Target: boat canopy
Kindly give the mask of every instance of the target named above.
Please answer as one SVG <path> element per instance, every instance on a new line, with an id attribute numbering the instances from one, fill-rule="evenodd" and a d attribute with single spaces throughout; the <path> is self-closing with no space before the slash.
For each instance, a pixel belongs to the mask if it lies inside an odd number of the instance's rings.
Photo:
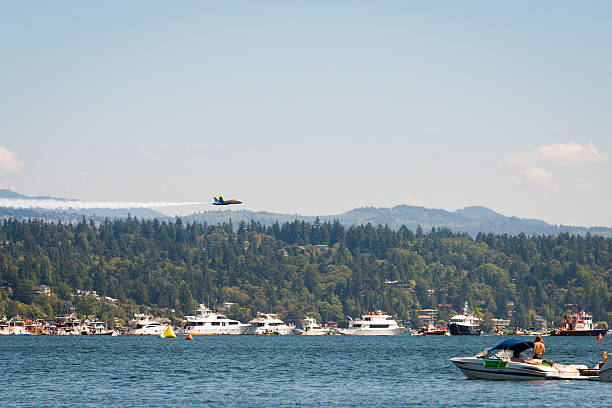
<path id="1" fill-rule="evenodd" d="M 530 341 L 526 341 L 518 339 L 508 339 L 503 341 L 494 347 L 487 350 L 490 352 L 496 350 L 509 350 L 521 352 L 530 348 L 534 348 L 534 343 Z"/>
<path id="2" fill-rule="evenodd" d="M 474 357 L 481 358 L 488 356 L 497 355 L 504 352 L 512 351 L 512 352 L 516 351 L 521 352 L 530 348 L 534 348 L 534 342 L 526 341 L 518 339 L 508 339 L 503 341 L 495 346 L 491 348 L 485 349 L 478 353 L 474 355 Z"/>

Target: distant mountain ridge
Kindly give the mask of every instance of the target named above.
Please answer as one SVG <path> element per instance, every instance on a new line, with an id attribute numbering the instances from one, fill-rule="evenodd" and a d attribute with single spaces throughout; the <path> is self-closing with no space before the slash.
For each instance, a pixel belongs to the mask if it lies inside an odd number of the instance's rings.
<path id="1" fill-rule="evenodd" d="M 435 228 L 445 227 L 457 232 L 465 232 L 473 236 L 480 232 L 487 233 L 516 235 L 523 233 L 530 235 L 535 234 L 551 234 L 568 233 L 584 235 L 588 233 L 612 238 L 612 228 L 603 226 L 587 227 L 550 224 L 542 220 L 505 216 L 483 206 L 469 206 L 452 212 L 442 209 L 436 209 L 407 205 L 399 205 L 391 208 L 364 207 L 353 209 L 341 214 L 322 216 L 308 216 L 244 210 L 212 210 L 180 217 L 185 222 L 195 222 L 215 224 L 232 221 L 236 228 L 241 221 L 248 223 L 253 221 L 268 225 L 299 220 L 314 222 L 318 217 L 321 222 L 337 220 L 346 226 L 363 224 L 386 225 L 393 229 L 398 229 L 403 225 L 414 231 L 420 226 L 425 230 Z M 83 217 L 96 220 L 125 218 L 129 215 L 143 219 L 168 219 L 172 218 L 154 210 L 141 208 L 121 209 L 94 209 L 72 210 L 17 209 L 0 207 L 0 217 L 10 217 L 19 219 L 30 218 L 42 218 L 50 220 L 75 221 Z M 44 196 L 31 197 L 0 188 L 0 198 L 17 199 L 47 199 L 71 201 L 67 199 Z"/>
<path id="2" fill-rule="evenodd" d="M 516 235 L 523 233 L 530 235 L 535 234 L 550 234 L 569 233 L 585 235 L 589 233 L 608 237 L 612 237 L 612 227 L 587 227 L 560 225 L 553 225 L 541 220 L 505 216 L 482 206 L 472 206 L 457 210 L 453 212 L 441 209 L 433 209 L 417 206 L 400 205 L 390 208 L 381 208 L 369 207 L 357 208 L 338 215 L 320 216 L 308 216 L 284 214 L 278 214 L 266 212 L 254 212 L 246 210 L 208 211 L 181 218 L 187 222 L 205 222 L 213 225 L 231 220 L 236 225 L 241 221 L 249 222 L 253 220 L 266 225 L 296 220 L 312 222 L 318 217 L 321 221 L 332 221 L 337 220 L 345 225 L 357 225 L 369 223 L 373 225 L 387 225 L 393 229 L 397 229 L 404 225 L 408 228 L 414 230 L 419 227 L 426 229 L 445 227 L 457 232 L 465 232 L 473 236 L 481 232 L 487 233 Z"/>
<path id="3" fill-rule="evenodd" d="M 10 190 L 6 189 L 0 189 L 0 198 L 7 199 L 20 199 L 43 200 L 48 200 L 71 201 L 75 201 L 70 199 L 52 197 L 48 196 L 37 196 L 33 197 L 14 192 Z"/>

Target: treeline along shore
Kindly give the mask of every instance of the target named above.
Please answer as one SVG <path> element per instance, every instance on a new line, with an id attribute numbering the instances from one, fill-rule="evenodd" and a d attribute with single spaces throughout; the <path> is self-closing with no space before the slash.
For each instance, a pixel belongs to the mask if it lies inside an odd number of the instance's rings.
<path id="1" fill-rule="evenodd" d="M 585 236 L 563 234 L 542 236 L 478 234 L 475 238 L 446 229 L 416 230 L 369 225 L 345 227 L 338 222 L 291 222 L 266 226 L 256 223 L 210 225 L 172 221 L 142 220 L 129 218 L 96 224 L 85 220 L 71 224 L 5 219 L 0 228 L 0 314 L 28 318 L 50 318 L 74 310 L 84 315 L 94 314 L 106 322 L 127 321 L 134 312 L 151 311 L 172 318 L 192 313 L 199 303 L 216 304 L 227 302 L 234 304 L 226 315 L 245 322 L 259 311 L 314 316 L 320 321 L 337 321 L 363 313 L 376 305 L 400 319 L 417 324 L 417 310 L 428 308 L 440 309 L 439 319 L 445 319 L 457 313 L 466 300 L 487 325 L 493 317 L 510 317 L 512 326 L 535 327 L 535 316 L 544 316 L 551 322 L 561 323 L 572 308 L 593 312 L 595 321 L 612 321 L 612 263 L 611 259 L 612 239 L 589 235 Z M 83 295 L 96 291 L 96 297 Z"/>

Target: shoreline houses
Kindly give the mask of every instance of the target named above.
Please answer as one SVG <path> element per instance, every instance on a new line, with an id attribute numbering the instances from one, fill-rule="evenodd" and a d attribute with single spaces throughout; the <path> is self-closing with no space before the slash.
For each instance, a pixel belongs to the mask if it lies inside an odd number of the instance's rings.
<path id="1" fill-rule="evenodd" d="M 111 304 L 115 304 L 115 305 L 119 303 L 118 299 L 107 296 L 99 296 L 95 290 L 77 290 L 76 292 L 76 296 L 79 297 L 92 297 L 100 301 L 103 301 Z"/>

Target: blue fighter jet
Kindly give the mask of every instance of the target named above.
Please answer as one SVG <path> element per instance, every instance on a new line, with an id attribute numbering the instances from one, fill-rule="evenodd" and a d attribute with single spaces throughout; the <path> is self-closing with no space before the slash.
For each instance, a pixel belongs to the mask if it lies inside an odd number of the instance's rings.
<path id="1" fill-rule="evenodd" d="M 217 199 L 217 197 L 213 197 L 214 199 L 213 205 L 219 205 L 219 206 L 223 205 L 242 204 L 242 202 L 234 199 L 228 200 L 224 200 L 223 197 L 219 196 Z"/>

